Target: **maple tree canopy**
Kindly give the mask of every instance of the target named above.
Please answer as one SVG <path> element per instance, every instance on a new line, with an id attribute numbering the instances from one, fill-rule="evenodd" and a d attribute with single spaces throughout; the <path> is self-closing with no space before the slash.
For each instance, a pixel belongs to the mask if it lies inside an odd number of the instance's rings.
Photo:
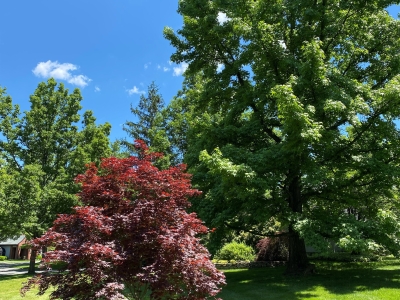
<path id="1" fill-rule="evenodd" d="M 60 215 L 51 229 L 41 237 L 32 242 L 34 247 L 52 246 L 55 250 L 47 252 L 41 263 L 48 267 L 57 261 L 62 267 L 60 272 L 46 272 L 30 279 L 21 290 L 23 294 L 34 285 L 39 284 L 39 294 L 42 294 L 53 285 L 50 299 L 127 299 L 140 299 L 149 293 L 152 299 L 204 299 L 210 296 L 215 296 L 225 282 L 224 275 L 210 262 L 208 250 L 201 244 L 197 235 L 207 233 L 207 229 L 194 213 L 185 212 L 190 205 L 187 198 L 200 194 L 199 190 L 191 189 L 190 175 L 184 172 L 185 166 L 181 165 L 164 170 L 160 170 L 152 163 L 163 154 L 150 152 L 144 142 L 137 140 L 135 145 L 139 151 L 138 157 L 103 159 L 99 169 L 93 164 L 87 165 L 87 171 L 75 179 L 83 186 L 79 196 L 83 206 L 75 207 L 73 214 Z"/>

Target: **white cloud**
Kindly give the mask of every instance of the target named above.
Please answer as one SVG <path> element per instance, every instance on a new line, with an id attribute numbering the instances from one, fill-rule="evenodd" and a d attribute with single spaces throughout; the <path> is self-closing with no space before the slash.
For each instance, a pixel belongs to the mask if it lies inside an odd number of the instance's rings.
<path id="1" fill-rule="evenodd" d="M 95 92 L 99 92 L 102 90 L 97 86 L 96 85 L 94 90 Z"/>
<path id="2" fill-rule="evenodd" d="M 182 62 L 178 67 L 174 67 L 173 70 L 173 76 L 179 76 L 183 74 L 186 70 L 188 68 L 188 64 L 184 62 Z"/>
<path id="3" fill-rule="evenodd" d="M 140 89 L 135 86 L 131 89 L 125 90 L 127 91 L 129 95 L 138 94 L 145 94 L 145 91 L 138 90 Z"/>
<path id="4" fill-rule="evenodd" d="M 157 69 L 161 69 L 161 67 L 158 63 L 157 68 Z"/>
<path id="5" fill-rule="evenodd" d="M 231 19 L 227 17 L 226 13 L 220 12 L 219 12 L 217 16 L 217 20 L 220 25 L 221 25 L 226 22 L 230 20 Z"/>
<path id="6" fill-rule="evenodd" d="M 171 69 L 167 67 L 163 67 L 163 71 L 166 72 L 170 70 Z"/>
<path id="7" fill-rule="evenodd" d="M 64 80 L 71 84 L 79 86 L 83 88 L 83 87 L 87 86 L 91 79 L 84 75 L 74 75 L 70 72 L 77 70 L 79 66 L 69 63 L 58 63 L 58 61 L 51 62 L 53 61 L 48 60 L 47 62 L 42 62 L 38 63 L 36 67 L 32 71 L 35 76 L 47 78 L 52 77 L 55 79 Z"/>
<path id="8" fill-rule="evenodd" d="M 76 76 L 72 76 L 70 79 L 66 80 L 70 83 L 81 87 L 84 87 L 92 80 L 87 77 L 88 76 L 80 75 L 74 75 Z"/>
<path id="9" fill-rule="evenodd" d="M 168 64 L 171 65 L 172 65 L 173 62 L 172 61 L 168 61 Z"/>
<path id="10" fill-rule="evenodd" d="M 149 63 L 144 64 L 144 69 L 148 69 L 148 68 L 151 64 L 151 62 L 147 62 Z"/>

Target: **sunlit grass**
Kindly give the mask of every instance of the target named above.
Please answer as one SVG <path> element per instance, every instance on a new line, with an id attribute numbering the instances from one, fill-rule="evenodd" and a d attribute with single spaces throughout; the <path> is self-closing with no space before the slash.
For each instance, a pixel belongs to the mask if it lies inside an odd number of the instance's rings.
<path id="1" fill-rule="evenodd" d="M 22 283 L 27 281 L 31 277 L 28 275 L 15 275 L 13 276 L 0 276 L 0 300 L 20 300 L 43 299 L 47 299 L 50 297 L 47 295 L 41 296 L 37 296 L 37 290 L 33 290 L 28 292 L 24 298 L 21 298 L 19 291 L 22 286 Z"/>
<path id="2" fill-rule="evenodd" d="M 7 265 L 7 267 L 11 268 L 20 269 L 24 269 L 28 270 L 29 266 L 29 260 L 8 260 L 4 261 L 1 261 L 0 264 L 3 265 Z M 39 263 L 37 260 L 36 265 L 37 268 L 39 264 Z"/>
<path id="3" fill-rule="evenodd" d="M 304 299 L 351 300 L 365 300 L 391 299 L 396 300 L 400 298 L 400 260 L 392 260 L 369 263 L 348 263 L 326 262 L 316 262 L 318 274 L 299 277 L 288 277 L 283 275 L 285 267 L 251 269 L 229 270 L 224 271 L 227 278 L 227 284 L 218 296 L 225 300 L 283 299 L 287 300 Z M 48 294 L 40 297 L 36 296 L 37 290 L 29 291 L 25 298 L 20 298 L 19 291 L 23 282 L 27 281 L 30 276 L 26 275 L 17 275 L 13 276 L 0 276 L 0 300 L 48 299 Z"/>
<path id="4" fill-rule="evenodd" d="M 19 292 L 22 286 L 22 283 L 27 281 L 31 276 L 27 274 L 20 275 L 0 275 L 0 300 L 20 300 L 43 299 L 49 299 L 48 294 L 43 296 L 36 296 L 38 290 L 33 290 L 28 292 L 24 298 L 21 297 Z M 29 266 L 29 260 L 8 260 L 6 261 L 2 261 L 1 264 L 11 268 L 22 270 L 22 269 L 27 271 Z M 36 263 L 37 268 L 39 263 Z"/>
<path id="5" fill-rule="evenodd" d="M 371 263 L 341 263 L 323 262 L 317 263 L 318 274 L 302 277 L 287 277 L 283 275 L 285 267 L 235 270 L 230 270 L 224 271 L 227 278 L 227 286 L 223 288 L 222 292 L 219 296 L 223 299 L 239 299 L 243 300 L 250 299 L 328 299 L 348 300 L 353 299 L 400 299 L 400 261 L 396 260 Z"/>

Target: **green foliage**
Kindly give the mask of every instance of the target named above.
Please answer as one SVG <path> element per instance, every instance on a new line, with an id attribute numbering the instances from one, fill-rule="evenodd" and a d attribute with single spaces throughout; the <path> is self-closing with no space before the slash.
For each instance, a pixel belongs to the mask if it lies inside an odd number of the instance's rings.
<path id="1" fill-rule="evenodd" d="M 0 239 L 3 240 L 9 237 L 13 237 L 17 234 L 22 233 L 43 230 L 39 221 L 39 217 L 34 208 L 41 204 L 41 199 L 42 190 L 40 186 L 40 181 L 44 173 L 38 165 L 27 165 L 20 171 L 14 169 L 8 166 L 4 166 L 0 167 L 0 220 L 3 224 L 0 229 Z"/>
<path id="2" fill-rule="evenodd" d="M 50 227 L 58 214 L 69 212 L 74 205 L 78 204 L 76 194 L 79 188 L 73 181 L 76 175 L 84 171 L 86 163 L 92 162 L 99 163 L 101 158 L 111 155 L 108 137 L 111 127 L 108 123 L 100 125 L 95 124 L 96 119 L 91 111 L 84 112 L 80 131 L 77 123 L 81 118 L 80 113 L 82 97 L 79 89 L 69 92 L 62 83 L 58 84 L 54 79 L 50 79 L 46 82 L 41 82 L 30 98 L 30 109 L 21 115 L 18 104 L 14 105 L 10 96 L 6 92 L 4 88 L 0 88 L 0 216 L 0 220 L 3 225 L 0 229 L 0 238 L 5 238 L 24 233 L 29 238 L 38 237 Z"/>
<path id="3" fill-rule="evenodd" d="M 50 266 L 52 270 L 57 270 L 57 271 L 61 270 L 65 270 L 68 264 L 69 263 L 67 263 L 63 261 L 58 261 L 51 263 Z"/>
<path id="4" fill-rule="evenodd" d="M 122 149 L 121 141 L 117 140 L 114 142 L 112 142 L 110 146 L 111 150 L 111 154 L 110 156 L 118 158 L 126 158 L 130 156 L 129 152 Z"/>
<path id="5" fill-rule="evenodd" d="M 214 258 L 218 261 L 219 260 L 226 260 L 229 262 L 233 260 L 236 261 L 250 261 L 254 260 L 255 255 L 254 250 L 253 248 L 243 243 L 231 242 L 232 243 L 225 244 L 216 254 Z"/>
<path id="6" fill-rule="evenodd" d="M 0 256 L 0 261 L 8 260 L 7 259 L 7 257 L 5 256 Z"/>
<path id="7" fill-rule="evenodd" d="M 375 217 L 370 219 L 365 219 L 360 222 L 353 213 L 341 214 L 334 219 L 336 224 L 318 221 L 312 221 L 308 219 L 297 221 L 296 228 L 300 233 L 314 248 L 321 252 L 332 252 L 334 244 L 333 239 L 343 251 L 356 253 L 381 255 L 389 251 L 391 253 L 397 256 L 399 255 L 400 241 L 398 235 L 400 231 L 400 224 L 398 215 L 394 211 L 377 209 Z M 319 235 L 314 229 L 318 227 Z M 328 235 L 331 239 L 323 238 Z"/>
<path id="8" fill-rule="evenodd" d="M 111 130 L 111 125 L 108 123 L 97 125 L 95 124 L 96 119 L 93 115 L 93 112 L 89 110 L 84 112 L 83 116 L 82 125 L 83 129 L 79 132 L 78 132 L 76 144 L 70 156 L 71 165 L 67 169 L 67 173 L 73 178 L 84 170 L 85 164 L 92 162 L 98 165 L 102 158 L 111 156 L 110 142 L 108 137 Z"/>
<path id="9" fill-rule="evenodd" d="M 268 230 L 268 223 L 272 216 L 289 231 L 293 249 L 290 253 L 288 268 L 303 268 L 307 265 L 304 239 L 313 246 L 328 249 L 333 242 L 351 251 L 376 251 L 380 246 L 396 255 L 400 249 L 398 221 L 399 211 L 398 193 L 400 149 L 399 127 L 396 123 L 400 116 L 400 21 L 389 16 L 385 9 L 392 2 L 375 0 L 362 2 L 297 0 L 293 1 L 223 1 L 185 0 L 179 2 L 178 12 L 183 16 L 184 26 L 176 32 L 166 27 L 163 33 L 176 50 L 170 59 L 177 63 L 188 62 L 183 100 L 188 100 L 192 112 L 187 133 L 188 140 L 184 160 L 193 174 L 193 181 L 204 193 L 203 199 L 193 201 L 193 207 L 210 227 L 217 228 L 214 235 L 221 239 L 231 230 L 263 234 Z M 223 13 L 227 17 L 223 23 L 219 18 Z"/>
<path id="10" fill-rule="evenodd" d="M 199 95 L 198 91 L 202 89 L 202 81 L 200 77 L 197 77 L 198 80 L 186 80 L 185 78 L 183 89 L 177 93 L 177 96 L 172 99 L 168 105 L 162 111 L 162 116 L 164 120 L 166 133 L 171 146 L 172 160 L 175 164 L 189 161 L 188 157 L 191 153 L 190 148 L 196 148 L 198 145 L 198 138 L 202 139 L 199 133 L 203 132 L 204 127 L 209 126 L 212 121 L 209 114 L 197 109 L 196 100 Z M 198 159 L 198 151 L 195 158 Z"/>
<path id="11" fill-rule="evenodd" d="M 314 262 L 314 260 L 321 261 L 346 262 L 352 263 L 351 262 L 357 263 L 357 262 L 361 263 L 366 262 L 376 262 L 385 260 L 383 256 L 375 255 L 354 255 L 350 253 L 346 252 L 339 252 L 335 253 L 329 252 L 331 253 L 323 253 L 313 254 L 311 258 Z"/>
<path id="12" fill-rule="evenodd" d="M 139 139 L 144 141 L 152 151 L 165 153 L 166 155 L 158 160 L 157 164 L 159 167 L 166 168 L 170 165 L 170 144 L 166 134 L 164 120 L 162 114 L 162 110 L 164 107 L 164 101 L 162 97 L 159 93 L 157 86 L 153 81 L 148 88 L 147 96 L 141 95 L 139 103 L 137 107 L 131 107 L 131 112 L 137 121 L 127 121 L 124 125 L 123 130 L 129 135 L 131 142 L 125 139 L 118 142 L 131 154 L 138 154 L 133 141 Z"/>

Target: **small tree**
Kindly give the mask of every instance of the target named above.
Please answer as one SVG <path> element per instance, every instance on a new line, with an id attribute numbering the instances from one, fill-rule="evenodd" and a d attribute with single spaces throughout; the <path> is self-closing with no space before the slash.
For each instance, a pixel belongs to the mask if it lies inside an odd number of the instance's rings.
<path id="1" fill-rule="evenodd" d="M 104 159 L 98 169 L 94 164 L 89 165 L 86 173 L 77 177 L 76 181 L 82 184 L 82 190 L 79 195 L 80 199 L 85 206 L 75 208 L 73 214 L 59 216 L 54 225 L 45 235 L 33 241 L 33 247 L 53 246 L 56 250 L 48 252 L 43 260 L 44 265 L 48 266 L 55 262 L 64 262 L 61 272 L 54 274 L 42 274 L 30 279 L 22 290 L 23 295 L 33 285 L 38 284 L 40 296 L 52 285 L 51 299 L 123 299 L 123 295 L 131 299 L 141 299 L 148 294 L 154 299 L 203 299 L 217 294 L 224 283 L 224 275 L 211 263 L 207 249 L 200 244 L 197 234 L 206 233 L 207 229 L 194 213 L 189 214 L 185 211 L 189 206 L 188 197 L 198 195 L 199 191 L 191 188 L 190 175 L 183 172 L 185 166 L 172 167 L 166 170 L 160 170 L 152 164 L 162 154 L 150 153 L 143 141 L 136 141 L 135 145 L 138 152 L 138 157 Z"/>
<path id="2" fill-rule="evenodd" d="M 289 247 L 289 237 L 286 235 L 279 235 L 281 236 L 267 237 L 262 239 L 257 243 L 256 247 L 258 250 L 256 261 L 287 261 L 289 253 L 288 249 Z"/>

